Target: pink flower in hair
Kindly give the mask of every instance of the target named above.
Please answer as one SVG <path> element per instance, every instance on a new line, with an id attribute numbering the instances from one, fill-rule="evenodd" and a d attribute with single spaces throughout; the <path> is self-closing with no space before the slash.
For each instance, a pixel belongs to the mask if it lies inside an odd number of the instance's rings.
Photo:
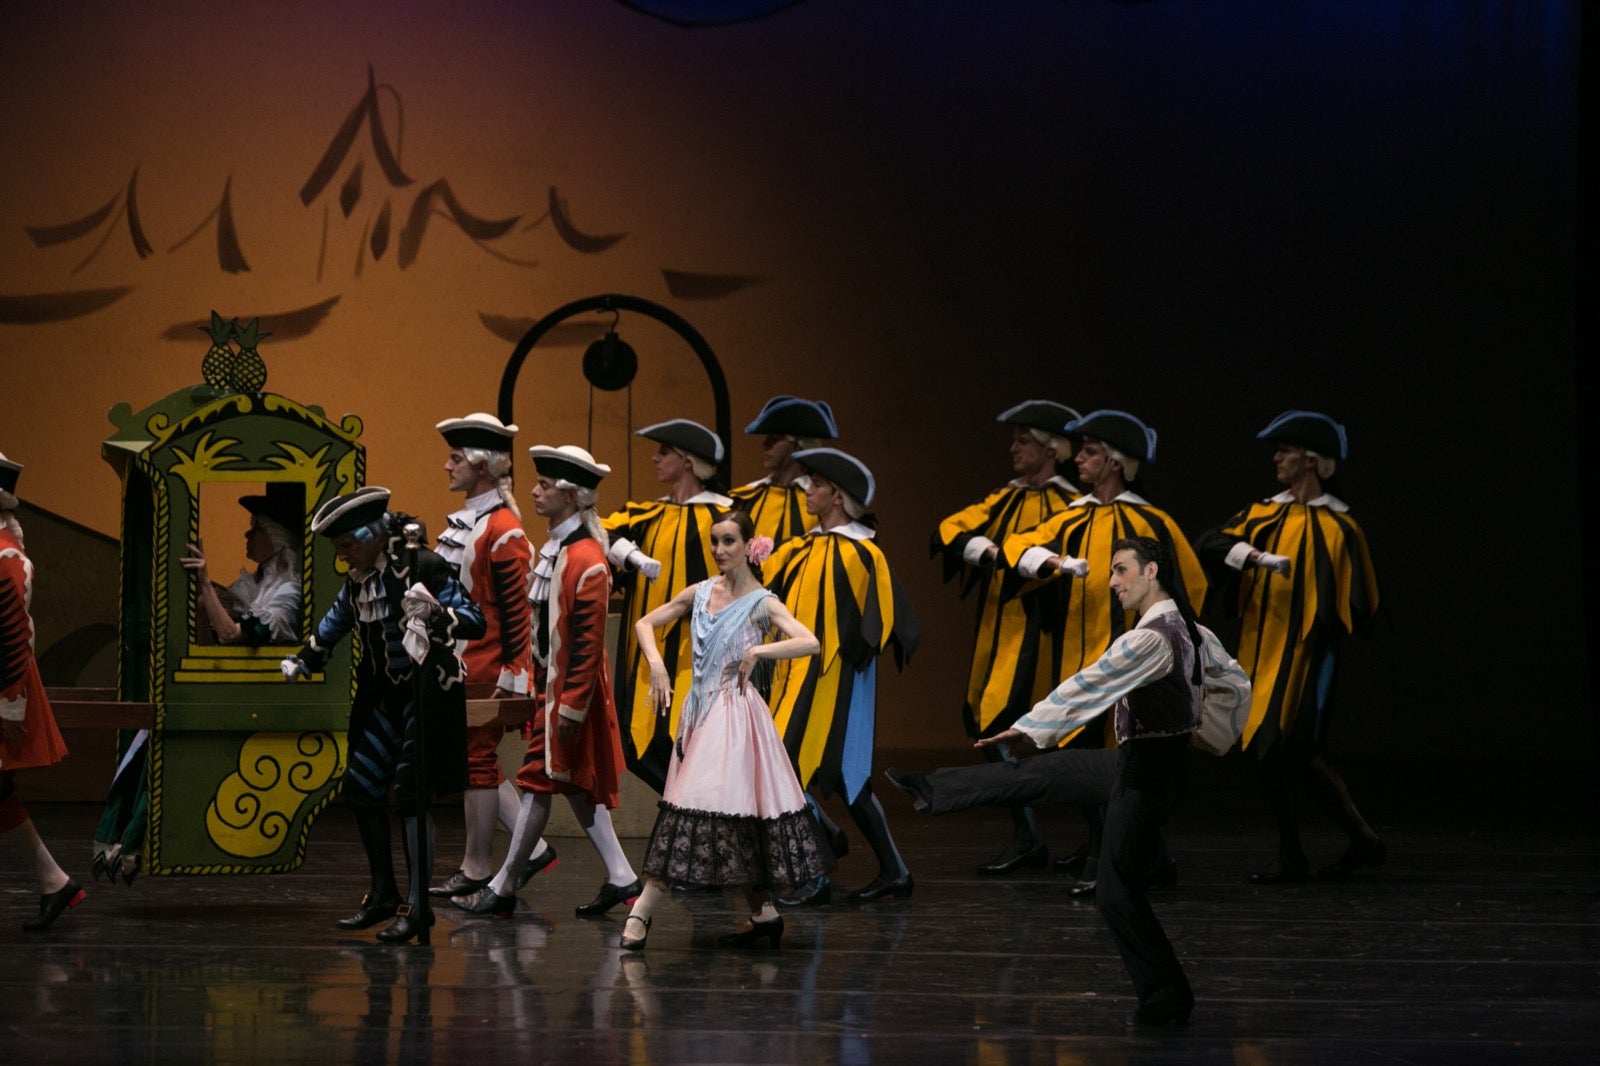
<path id="1" fill-rule="evenodd" d="M 751 565 L 759 566 L 771 553 L 774 547 L 773 539 L 764 535 L 753 538 L 749 543 L 747 549 L 747 556 Z"/>

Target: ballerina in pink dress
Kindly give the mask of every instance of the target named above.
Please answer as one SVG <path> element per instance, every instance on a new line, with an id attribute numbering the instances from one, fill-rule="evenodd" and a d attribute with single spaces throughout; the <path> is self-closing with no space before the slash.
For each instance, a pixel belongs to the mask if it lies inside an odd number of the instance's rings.
<path id="1" fill-rule="evenodd" d="M 742 888 L 751 913 L 749 929 L 723 936 L 719 942 L 730 946 L 777 945 L 784 926 L 771 901 L 771 890 L 806 883 L 828 872 L 834 857 L 812 816 L 770 711 L 749 676 L 759 661 L 816 655 L 820 643 L 761 583 L 756 568 L 770 546 L 768 538 L 753 538 L 749 515 L 736 510 L 710 526 L 713 555 L 722 575 L 689 587 L 636 622 L 637 640 L 651 671 L 651 700 L 663 712 L 672 705 L 671 681 L 656 643 L 655 630 L 687 615 L 691 618 L 693 669 L 691 688 L 683 707 L 658 814 L 642 867 L 647 881 L 625 923 L 620 943 L 626 950 L 644 948 L 655 902 L 670 884 Z M 783 639 L 763 643 L 770 630 L 776 630 Z"/>

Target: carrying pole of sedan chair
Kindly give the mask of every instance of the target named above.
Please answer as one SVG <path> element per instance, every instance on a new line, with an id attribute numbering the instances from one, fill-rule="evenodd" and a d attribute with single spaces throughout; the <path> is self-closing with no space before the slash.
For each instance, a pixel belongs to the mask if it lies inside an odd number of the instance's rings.
<path id="1" fill-rule="evenodd" d="M 416 852 L 412 857 L 411 874 L 414 886 L 422 886 L 418 893 L 419 901 L 413 912 L 418 928 L 417 943 L 422 946 L 430 946 L 432 917 L 430 897 L 426 887 L 432 872 L 422 866 L 429 853 L 428 813 L 430 802 L 427 768 L 428 758 L 425 721 L 423 672 L 426 661 L 426 653 L 423 663 L 412 663 L 412 702 L 415 725 L 416 743 L 414 771 L 416 784 L 413 794 L 413 815 L 416 820 Z M 409 575 L 412 581 L 417 580 L 420 548 L 424 533 L 421 523 L 411 522 L 403 526 Z"/>

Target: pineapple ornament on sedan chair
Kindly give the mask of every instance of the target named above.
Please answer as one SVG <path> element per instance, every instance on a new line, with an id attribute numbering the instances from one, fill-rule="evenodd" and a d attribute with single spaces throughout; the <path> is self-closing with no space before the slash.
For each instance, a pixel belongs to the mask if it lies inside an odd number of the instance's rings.
<path id="1" fill-rule="evenodd" d="M 259 342 L 270 334 L 259 330 L 259 317 L 251 319 L 247 325 L 240 327 L 236 318 L 225 320 L 213 309 L 210 327 L 200 326 L 201 331 L 209 335 L 212 342 L 201 364 L 202 377 L 206 384 L 219 393 L 232 392 L 260 393 L 264 389 L 267 378 L 266 367 L 258 352 Z M 235 339 L 239 345 L 237 352 L 232 345 Z"/>

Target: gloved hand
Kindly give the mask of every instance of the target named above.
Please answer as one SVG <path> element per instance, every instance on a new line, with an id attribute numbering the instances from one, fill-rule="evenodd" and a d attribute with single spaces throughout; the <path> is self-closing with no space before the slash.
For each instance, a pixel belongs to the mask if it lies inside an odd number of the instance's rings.
<path id="1" fill-rule="evenodd" d="M 293 681 L 299 678 L 309 676 L 309 671 L 301 660 L 295 657 L 289 657 L 280 661 L 280 669 L 285 679 L 289 681 Z"/>
<path id="2" fill-rule="evenodd" d="M 429 642 L 428 621 L 440 606 L 436 598 L 419 582 L 408 588 L 403 595 L 402 604 L 406 619 L 402 644 L 409 657 L 419 665 L 426 658 Z"/>
<path id="3" fill-rule="evenodd" d="M 1288 557 L 1262 552 L 1255 560 L 1254 565 L 1259 568 L 1270 570 L 1281 576 L 1288 576 L 1291 570 L 1291 561 Z"/>
<path id="4" fill-rule="evenodd" d="M 1090 567 L 1087 560 L 1069 556 L 1062 556 L 1058 569 L 1063 573 L 1076 577 L 1085 577 L 1089 572 Z"/>
<path id="5" fill-rule="evenodd" d="M 626 560 L 629 566 L 639 572 L 643 573 L 647 579 L 653 581 L 660 575 L 661 563 L 657 560 L 646 555 L 636 548 L 628 553 Z"/>

